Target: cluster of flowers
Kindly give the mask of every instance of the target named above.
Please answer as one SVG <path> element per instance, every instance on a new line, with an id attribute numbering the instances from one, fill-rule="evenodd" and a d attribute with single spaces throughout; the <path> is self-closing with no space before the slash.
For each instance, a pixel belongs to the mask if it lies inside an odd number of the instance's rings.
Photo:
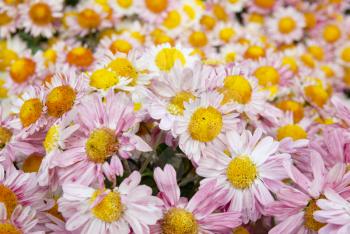
<path id="1" fill-rule="evenodd" d="M 0 233 L 96 233 L 145 234 L 149 233 L 178 234 L 252 234 L 256 233 L 287 234 L 305 233 L 350 234 L 350 110 L 343 96 L 350 84 L 350 18 L 346 13 L 350 1 L 334 0 L 305 1 L 301 0 L 104 0 L 69 1 L 56 0 L 0 0 Z"/>

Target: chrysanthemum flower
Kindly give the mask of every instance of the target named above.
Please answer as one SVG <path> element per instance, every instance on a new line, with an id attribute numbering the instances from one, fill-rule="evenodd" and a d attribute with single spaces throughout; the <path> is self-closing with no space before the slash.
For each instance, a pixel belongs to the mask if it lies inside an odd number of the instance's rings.
<path id="1" fill-rule="evenodd" d="M 18 12 L 16 8 L 9 6 L 1 2 L 0 5 L 0 30 L 0 37 L 3 38 L 9 38 L 11 34 L 11 33 L 15 32 L 18 24 L 17 20 L 18 14 Z"/>
<path id="2" fill-rule="evenodd" d="M 21 4 L 19 9 L 20 17 L 19 22 L 21 26 L 23 26 L 25 30 L 30 33 L 35 37 L 41 35 L 47 37 L 51 37 L 55 31 L 55 23 L 62 15 L 63 4 L 63 0 L 31 0 L 22 5 Z"/>
<path id="3" fill-rule="evenodd" d="M 285 186 L 276 191 L 277 200 L 269 204 L 267 208 L 267 213 L 274 216 L 279 221 L 277 225 L 270 230 L 270 234 L 285 233 L 296 233 L 300 232 L 307 233 L 318 233 L 326 224 L 315 220 L 314 215 L 316 211 L 320 210 L 317 204 L 319 199 L 323 199 L 325 191 L 329 188 L 341 193 L 341 192 L 346 191 L 345 188 L 349 183 L 349 175 L 346 171 L 346 164 L 337 164 L 328 171 L 325 169 L 323 159 L 316 153 L 314 152 L 310 154 L 310 160 L 309 162 L 312 169 L 312 176 L 308 177 L 303 174 L 289 162 L 284 163 L 285 169 L 289 176 L 295 184 L 295 186 Z"/>
<path id="4" fill-rule="evenodd" d="M 204 185 L 213 180 L 217 180 L 219 184 L 213 189 L 217 190 L 226 189 L 230 202 L 228 210 L 240 212 L 244 223 L 246 223 L 250 220 L 255 221 L 264 213 L 264 208 L 274 199 L 270 191 L 276 188 L 279 182 L 287 176 L 282 166 L 284 161 L 289 159 L 289 154 L 281 154 L 277 152 L 279 144 L 270 137 L 262 137 L 262 131 L 258 128 L 253 135 L 249 131 L 245 130 L 241 135 L 234 131 L 228 132 L 226 135 L 228 144 L 226 149 L 210 149 L 206 152 L 205 157 L 198 162 L 197 174 L 206 178 L 200 182 Z"/>
<path id="5" fill-rule="evenodd" d="M 115 179 L 115 175 L 123 175 L 123 167 L 120 158 L 129 158 L 133 150 L 138 150 L 143 152 L 152 150 L 139 136 L 132 132 L 132 127 L 138 123 L 135 114 L 133 105 L 128 96 L 122 93 L 114 94 L 111 92 L 103 101 L 101 96 L 96 94 L 86 98 L 78 108 L 76 117 L 74 121 L 80 127 L 66 139 L 67 144 L 63 152 L 57 152 L 52 158 L 50 168 L 56 167 L 58 176 L 60 182 L 76 182 L 88 185 L 95 183 L 103 184 L 104 176 L 113 182 Z"/>
<path id="6" fill-rule="evenodd" d="M 176 173 L 173 167 L 169 165 L 165 165 L 163 172 L 160 168 L 155 168 L 154 176 L 159 192 L 158 196 L 164 201 L 163 210 L 163 215 L 161 219 L 157 224 L 152 226 L 152 233 L 159 234 L 204 233 L 226 233 L 233 228 L 241 224 L 240 213 L 231 211 L 225 212 L 215 212 L 218 207 L 224 205 L 226 192 L 225 190 L 219 191 L 215 191 L 214 188 L 216 183 L 213 181 L 200 188 L 192 198 L 188 201 L 185 197 L 180 197 L 180 189 L 177 184 L 176 177 Z"/>
<path id="7" fill-rule="evenodd" d="M 161 216 L 161 209 L 160 207 L 162 203 L 160 199 L 151 195 L 153 191 L 147 186 L 139 184 L 141 180 L 141 176 L 136 170 L 127 178 L 123 180 L 119 187 L 111 189 L 97 189 L 75 184 L 63 184 L 63 196 L 58 200 L 59 210 L 67 220 L 66 229 L 70 231 L 74 231 L 82 233 L 128 233 L 132 230 L 133 233 L 138 234 L 150 233 L 149 225 L 154 225 Z"/>
<path id="8" fill-rule="evenodd" d="M 234 130 L 235 126 L 238 121 L 237 117 L 238 113 L 233 112 L 233 110 L 222 104 L 223 96 L 214 91 L 210 93 L 205 93 L 194 100 L 192 100 L 188 103 L 184 103 L 184 108 L 183 117 L 176 120 L 174 127 L 175 133 L 179 138 L 179 146 L 183 152 L 187 155 L 187 157 L 197 163 L 203 155 L 206 150 L 212 148 L 216 148 L 223 149 L 225 140 L 224 135 L 227 131 Z"/>

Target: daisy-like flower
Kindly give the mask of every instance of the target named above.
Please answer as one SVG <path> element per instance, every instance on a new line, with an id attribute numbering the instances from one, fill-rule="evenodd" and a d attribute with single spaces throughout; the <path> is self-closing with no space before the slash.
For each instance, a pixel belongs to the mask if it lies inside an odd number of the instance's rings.
<path id="1" fill-rule="evenodd" d="M 350 42 L 347 42 L 337 48 L 336 54 L 338 63 L 345 66 L 350 67 Z"/>
<path id="2" fill-rule="evenodd" d="M 226 63 L 241 62 L 243 57 L 244 49 L 240 44 L 232 43 L 233 44 L 228 44 L 221 47 L 220 50 L 220 54 L 222 57 L 222 61 L 223 59 Z"/>
<path id="3" fill-rule="evenodd" d="M 174 9 L 177 3 L 177 1 L 171 0 L 159 0 L 155 1 L 151 0 L 143 0 L 139 1 L 141 2 L 142 13 L 140 16 L 147 22 L 154 23 L 158 22 L 165 17 L 165 15 L 170 11 L 168 10 Z"/>
<path id="4" fill-rule="evenodd" d="M 36 215 L 36 210 L 28 206 L 27 207 L 23 207 L 19 205 L 15 208 L 13 212 L 10 214 L 6 213 L 8 212 L 4 204 L 5 203 L 0 203 L 0 233 L 15 233 L 13 234 L 21 233 L 25 233 L 32 234 L 37 233 L 39 232 L 35 232 L 35 227 L 38 222 L 38 220 L 35 215 Z"/>
<path id="5" fill-rule="evenodd" d="M 29 134 L 30 135 L 38 131 L 44 127 L 47 123 L 46 113 L 47 109 L 44 103 L 45 102 L 44 97 L 44 92 L 42 88 L 38 87 L 30 86 L 24 94 L 16 99 L 14 101 L 12 109 L 12 112 L 18 116 L 11 121 L 11 126 L 18 130 L 23 130 L 23 134 L 25 135 Z"/>
<path id="6" fill-rule="evenodd" d="M 166 131 L 173 129 L 174 121 L 178 118 L 182 118 L 185 108 L 184 103 L 195 99 L 199 94 L 205 90 L 205 75 L 207 76 L 199 63 L 192 69 L 188 68 L 184 68 L 178 64 L 168 73 L 161 73 L 160 76 L 153 80 L 151 88 L 155 95 L 151 95 L 149 104 L 148 105 L 148 110 L 151 117 L 160 121 L 159 128 Z M 195 74 L 197 70 L 202 70 L 201 76 Z"/>
<path id="7" fill-rule="evenodd" d="M 218 180 L 216 190 L 226 189 L 230 202 L 228 210 L 240 212 L 244 223 L 246 223 L 250 220 L 255 222 L 264 212 L 264 207 L 274 200 L 270 190 L 276 187 L 279 182 L 287 176 L 283 168 L 283 162 L 289 160 L 289 154 L 280 154 L 277 152 L 279 143 L 275 141 L 269 136 L 262 138 L 262 130 L 256 129 L 253 136 L 249 130 L 244 130 L 241 135 L 234 131 L 229 132 L 226 134 L 228 145 L 226 151 L 218 149 L 211 149 L 206 152 L 206 156 L 199 161 L 197 170 L 197 174 L 206 178 L 200 183 L 205 184 L 213 180 Z"/>
<path id="8" fill-rule="evenodd" d="M 309 75 L 305 75 L 301 74 L 301 78 L 302 76 L 300 87 L 305 100 L 309 101 L 314 107 L 322 109 L 323 108 L 329 103 L 330 95 L 330 84 L 321 76 L 318 75 L 320 74 L 315 74 L 318 77 L 314 77 L 313 74 Z"/>
<path id="9" fill-rule="evenodd" d="M 189 202 L 186 197 L 180 197 L 180 189 L 177 184 L 175 169 L 169 165 L 165 165 L 163 172 L 159 167 L 154 170 L 154 179 L 159 190 L 158 196 L 164 201 L 163 210 L 163 216 L 157 224 L 152 226 L 151 229 L 152 233 L 157 234 L 171 234 L 194 233 L 198 233 L 202 234 L 207 233 L 227 233 L 232 229 L 241 224 L 240 213 L 231 211 L 227 212 L 215 212 L 218 208 L 220 206 L 224 205 L 225 199 L 224 199 L 226 191 L 214 191 L 215 181 L 209 183 L 199 189 Z M 208 201 L 207 197 L 210 197 L 210 201 Z"/>
<path id="10" fill-rule="evenodd" d="M 321 209 L 314 212 L 314 218 L 318 221 L 324 223 L 328 223 L 324 227 L 320 229 L 318 233 L 323 234 L 344 234 L 350 232 L 350 205 L 349 201 L 345 199 L 332 189 L 326 189 L 324 193 L 325 198 L 318 200 L 316 205 Z"/>
<path id="11" fill-rule="evenodd" d="M 0 37 L 3 38 L 9 38 L 11 34 L 12 33 L 16 31 L 17 25 L 17 21 L 18 13 L 16 8 L 9 6 L 5 5 L 4 3 L 0 2 Z"/>
<path id="12" fill-rule="evenodd" d="M 239 64 L 234 64 L 232 69 L 228 69 L 226 72 L 226 76 L 221 77 L 223 86 L 217 88 L 218 90 L 223 96 L 222 104 L 228 104 L 233 105 L 236 110 L 241 113 L 245 113 L 250 119 L 255 119 L 258 114 L 263 114 L 264 111 L 266 111 L 266 101 L 268 94 L 266 91 L 259 90 L 258 86 L 258 82 L 244 71 L 239 68 Z"/>
<path id="13" fill-rule="evenodd" d="M 300 233 L 317 234 L 326 224 L 315 220 L 315 214 L 320 208 L 317 204 L 319 199 L 323 199 L 325 191 L 328 189 L 332 189 L 341 194 L 345 191 L 347 186 L 349 183 L 349 173 L 346 172 L 346 164 L 337 164 L 328 171 L 326 170 L 321 156 L 315 152 L 311 152 L 309 163 L 312 169 L 310 178 L 301 173 L 297 168 L 292 165 L 292 162 L 285 162 L 284 167 L 290 178 L 296 184 L 293 186 L 288 186 L 286 185 L 276 191 L 277 200 L 269 204 L 266 210 L 267 214 L 274 216 L 277 221 L 279 221 L 277 225 L 271 229 L 269 233 L 273 234 L 282 233 L 292 234 L 293 233 Z"/>
<path id="14" fill-rule="evenodd" d="M 174 67 L 176 63 L 179 63 L 185 67 L 192 67 L 196 60 L 198 62 L 198 57 L 191 54 L 191 49 L 187 48 L 183 48 L 180 44 L 173 47 L 168 43 L 157 46 L 151 47 L 148 51 L 144 53 L 143 58 L 143 64 L 144 68 L 154 73 L 163 72 L 168 72 Z"/>
<path id="15" fill-rule="evenodd" d="M 0 55 L 0 71 L 3 72 L 9 69 L 10 68 L 12 63 L 21 56 L 25 55 L 29 56 L 30 52 L 25 42 L 23 42 L 18 36 L 14 36 L 16 37 L 8 38 L 4 43 L 3 40 L 0 44 L 0 47 L 2 51 Z"/>
<path id="16" fill-rule="evenodd" d="M 219 22 L 215 27 L 212 33 L 210 40 L 213 45 L 218 45 L 220 46 L 225 45 L 232 44 L 235 39 L 236 41 L 237 37 L 239 37 L 242 32 L 241 26 L 235 23 L 228 22 L 222 23 L 224 22 Z"/>
<path id="17" fill-rule="evenodd" d="M 46 87 L 45 94 L 46 92 L 45 105 L 47 109 L 47 113 L 50 117 L 55 118 L 59 118 L 68 113 L 76 107 L 80 103 L 82 99 L 89 91 L 87 81 L 83 76 L 77 74 L 74 69 L 66 69 L 66 72 L 61 72 L 57 73 L 52 77 L 50 81 L 45 83 Z"/>
<path id="18" fill-rule="evenodd" d="M 78 5 L 76 12 L 67 16 L 66 19 L 66 24 L 68 27 L 67 33 L 71 33 L 75 35 L 84 36 L 90 33 L 92 33 L 105 28 L 109 27 L 112 23 L 107 19 L 108 14 L 101 5 L 92 0 L 88 0 L 83 3 Z"/>
<path id="19" fill-rule="evenodd" d="M 75 231 L 81 233 L 130 233 L 131 229 L 134 234 L 150 234 L 149 225 L 154 225 L 161 216 L 161 207 L 162 202 L 159 198 L 152 196 L 152 189 L 145 185 L 139 185 L 141 178 L 140 172 L 134 171 L 129 177 L 123 180 L 119 187 L 111 189 L 96 189 L 82 185 L 72 184 L 63 184 L 63 196 L 58 200 L 59 210 L 67 220 L 66 229 L 70 231 Z"/>
<path id="20" fill-rule="evenodd" d="M 115 175 L 123 175 L 123 167 L 120 158 L 130 158 L 132 150 L 138 150 L 142 152 L 150 151 L 151 149 L 141 138 L 131 131 L 137 121 L 134 110 L 134 106 L 127 95 L 123 93 L 115 94 L 111 92 L 105 98 L 103 103 L 102 97 L 96 94 L 86 98 L 77 109 L 77 114 L 74 122 L 79 125 L 79 129 L 66 139 L 67 143 L 63 152 L 58 152 L 52 157 L 49 168 L 56 167 L 60 183 L 69 182 L 75 182 L 88 185 L 95 183 L 103 184 L 105 177 L 111 181 L 115 181 Z"/>
<path id="21" fill-rule="evenodd" d="M 250 12 L 256 12 L 260 14 L 267 14 L 273 11 L 282 5 L 282 2 L 278 0 L 253 0 L 247 2 L 248 8 Z"/>
<path id="22" fill-rule="evenodd" d="M 273 17 L 267 23 L 267 29 L 271 34 L 271 38 L 277 41 L 277 42 L 289 44 L 295 41 L 300 39 L 303 35 L 303 29 L 305 26 L 304 16 L 295 9 L 291 7 L 286 8 L 280 8 L 275 12 Z"/>
<path id="23" fill-rule="evenodd" d="M 342 41 L 345 35 L 342 31 L 342 27 L 345 25 L 341 25 L 338 21 L 330 21 L 330 20 L 326 22 L 322 24 L 322 26 L 317 28 L 317 31 L 322 40 L 326 43 L 330 45 L 335 45 Z"/>
<path id="24" fill-rule="evenodd" d="M 46 37 L 51 37 L 55 31 L 55 23 L 62 15 L 63 4 L 63 0 L 30 0 L 24 4 L 20 5 L 20 11 L 19 9 L 20 16 L 19 23 L 24 27 L 25 31 L 31 34 L 36 37 L 37 36 L 42 35 Z"/>
<path id="25" fill-rule="evenodd" d="M 113 11 L 113 15 L 118 18 L 121 18 L 125 16 L 130 16 L 138 13 L 141 9 L 141 1 L 125 0 L 109 0 L 109 4 Z"/>
<path id="26" fill-rule="evenodd" d="M 184 110 L 182 118 L 178 118 L 174 125 L 174 131 L 177 136 L 179 136 L 179 146 L 183 152 L 187 155 L 187 157 L 197 163 L 207 149 L 216 147 L 224 150 L 224 141 L 225 143 L 224 135 L 227 131 L 234 130 L 235 126 L 238 121 L 237 117 L 239 113 L 233 113 L 231 109 L 224 105 L 222 105 L 223 96 L 215 92 L 211 92 L 207 93 L 204 93 L 194 100 L 192 100 L 188 103 L 184 103 Z"/>
<path id="27" fill-rule="evenodd" d="M 139 41 L 132 36 L 130 32 L 126 31 L 121 34 L 115 34 L 111 36 L 107 36 L 105 37 L 100 41 L 98 46 L 96 50 L 96 55 L 97 59 L 101 58 L 106 54 L 105 50 L 109 50 L 114 54 L 118 53 L 117 52 L 126 54 L 133 49 L 140 47 L 140 45 Z"/>

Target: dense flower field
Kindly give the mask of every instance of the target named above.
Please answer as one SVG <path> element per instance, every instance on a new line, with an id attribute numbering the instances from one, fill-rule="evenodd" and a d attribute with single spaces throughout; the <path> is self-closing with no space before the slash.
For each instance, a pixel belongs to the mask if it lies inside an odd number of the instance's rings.
<path id="1" fill-rule="evenodd" d="M 97 0 L 0 0 L 0 234 L 54 233 L 59 234 L 260 234 L 350 234 L 350 107 L 346 101 L 350 86 L 350 0 L 344 0 Z"/>

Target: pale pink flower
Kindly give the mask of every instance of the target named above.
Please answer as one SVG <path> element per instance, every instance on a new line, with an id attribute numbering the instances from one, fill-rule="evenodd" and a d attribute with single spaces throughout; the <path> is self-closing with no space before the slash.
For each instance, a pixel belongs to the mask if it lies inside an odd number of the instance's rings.
<path id="1" fill-rule="evenodd" d="M 235 227 L 239 226 L 241 224 L 240 213 L 232 211 L 224 212 L 216 212 L 217 209 L 225 203 L 224 199 L 227 191 L 223 190 L 219 191 L 214 190 L 216 184 L 215 180 L 201 187 L 193 197 L 189 201 L 184 197 L 180 197 L 180 189 L 177 184 L 176 173 L 173 167 L 167 164 L 162 171 L 159 167 L 154 170 L 154 179 L 160 192 L 158 195 L 164 202 L 163 209 L 163 217 L 156 225 L 152 226 L 152 233 L 158 234 L 165 233 L 194 233 L 206 234 L 213 233 L 227 233 Z"/>
<path id="2" fill-rule="evenodd" d="M 124 179 L 120 186 L 112 189 L 96 189 L 82 185 L 72 184 L 63 184 L 63 196 L 58 200 L 59 210 L 67 220 L 66 225 L 66 229 L 70 231 L 76 231 L 79 233 L 130 233 L 131 229 L 134 234 L 145 234 L 150 233 L 149 225 L 154 225 L 161 216 L 161 207 L 162 202 L 159 198 L 152 196 L 152 191 L 150 187 L 143 185 L 139 185 L 141 178 L 140 172 L 134 171 L 128 178 Z"/>

